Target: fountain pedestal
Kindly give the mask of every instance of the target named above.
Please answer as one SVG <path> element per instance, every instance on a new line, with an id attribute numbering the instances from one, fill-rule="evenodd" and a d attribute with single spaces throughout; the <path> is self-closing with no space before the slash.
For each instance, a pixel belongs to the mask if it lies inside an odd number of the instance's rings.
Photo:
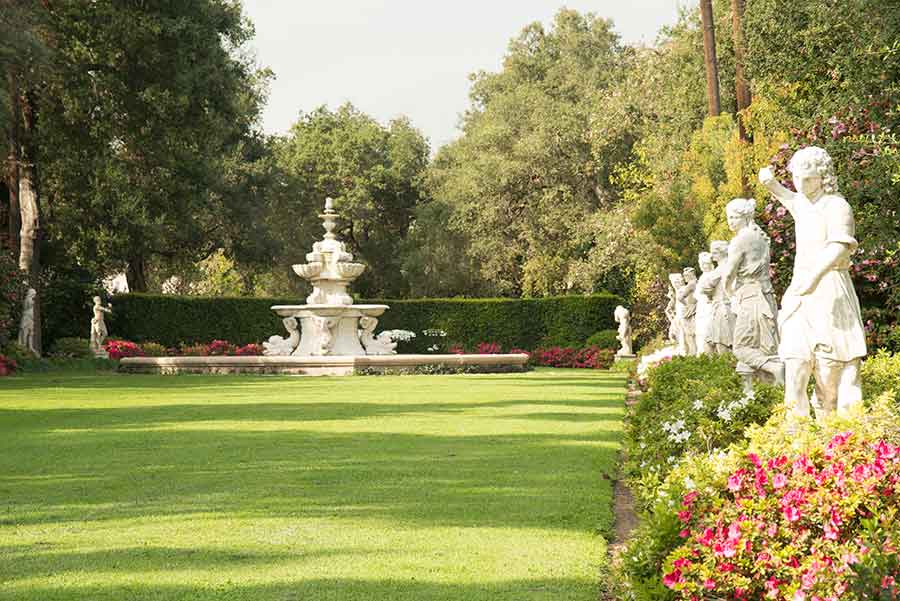
<path id="1" fill-rule="evenodd" d="M 299 344 L 291 356 L 324 356 L 328 355 L 351 356 L 364 356 L 368 353 L 361 343 L 359 335 L 359 321 L 361 317 L 379 317 L 390 307 L 386 305 L 277 305 L 270 308 L 281 317 L 295 317 L 300 324 L 302 332 Z"/>

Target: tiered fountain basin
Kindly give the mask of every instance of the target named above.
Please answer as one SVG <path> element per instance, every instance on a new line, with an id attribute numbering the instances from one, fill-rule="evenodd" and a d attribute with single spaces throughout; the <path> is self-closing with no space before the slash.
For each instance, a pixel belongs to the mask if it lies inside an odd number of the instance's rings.
<path id="1" fill-rule="evenodd" d="M 297 348 L 291 355 L 297 357 L 318 355 L 316 346 L 319 341 L 311 322 L 316 318 L 337 318 L 339 321 L 333 329 L 333 341 L 329 355 L 363 356 L 367 354 L 360 342 L 358 331 L 360 317 L 379 317 L 390 307 L 386 305 L 357 305 L 307 304 L 305 305 L 272 305 L 271 310 L 281 317 L 295 317 L 300 324 L 303 333 Z"/>
<path id="2" fill-rule="evenodd" d="M 335 356 L 231 356 L 197 357 L 186 356 L 172 357 L 139 357 L 123 358 L 120 362 L 119 371 L 127 373 L 149 373 L 169 375 L 186 374 L 251 374 L 314 375 L 345 375 L 386 372 L 390 373 L 408 371 L 414 373 L 417 368 L 423 366 L 442 366 L 450 368 L 460 368 L 473 367 L 479 373 L 504 373 L 524 371 L 529 356 L 523 354 L 436 354 L 432 355 L 410 354 L 391 355 Z"/>

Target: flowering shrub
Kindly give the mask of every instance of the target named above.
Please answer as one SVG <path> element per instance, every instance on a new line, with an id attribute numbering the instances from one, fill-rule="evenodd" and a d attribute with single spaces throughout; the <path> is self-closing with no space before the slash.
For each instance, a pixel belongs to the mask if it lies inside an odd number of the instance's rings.
<path id="1" fill-rule="evenodd" d="M 463 346 L 459 344 L 454 344 L 449 347 L 448 352 L 452 354 L 456 354 L 460 355 L 465 354 L 465 350 Z"/>
<path id="2" fill-rule="evenodd" d="M 882 440 L 867 440 L 849 431 L 835 435 L 827 445 L 798 454 L 762 456 L 750 452 L 728 478 L 724 495 L 693 490 L 683 495 L 677 516 L 683 527 L 679 534 L 685 542 L 667 558 L 662 582 L 685 599 L 781 599 L 795 601 L 836 601 L 843 598 L 852 583 L 861 584 L 855 567 L 870 550 L 859 537 L 865 532 L 895 526 L 900 513 L 900 448 Z M 876 592 L 887 590 L 887 599 L 896 595 L 900 569 L 896 568 L 897 541 L 890 533 L 880 549 L 893 559 L 894 568 L 888 573 L 872 574 L 862 588 Z"/>
<path id="3" fill-rule="evenodd" d="M 238 347 L 234 350 L 234 355 L 239 356 L 259 356 L 263 355 L 263 347 L 260 345 L 251 343 L 246 345 Z"/>
<path id="4" fill-rule="evenodd" d="M 732 443 L 742 440 L 747 425 L 764 423 L 782 397 L 781 390 L 760 385 L 751 396 L 744 393 L 742 381 L 734 370 L 735 360 L 731 355 L 705 356 L 699 357 L 676 357 L 648 371 L 646 375 L 647 390 L 626 415 L 626 444 L 628 459 L 624 469 L 634 485 L 634 491 L 642 505 L 648 506 L 655 497 L 657 488 L 674 465 L 688 452 L 709 452 L 725 448 Z"/>
<path id="5" fill-rule="evenodd" d="M 214 340 L 206 346 L 206 355 L 211 356 L 221 356 L 234 354 L 235 346 L 224 340 Z"/>
<path id="6" fill-rule="evenodd" d="M 861 373 L 865 398 L 873 398 L 885 392 L 892 392 L 900 398 L 900 354 L 895 354 L 884 351 L 880 351 L 875 355 L 868 358 L 863 362 Z"/>
<path id="7" fill-rule="evenodd" d="M 141 345 L 145 357 L 162 357 L 170 355 L 169 349 L 158 343 L 152 342 L 146 342 Z"/>
<path id="8" fill-rule="evenodd" d="M 611 349 L 602 349 L 598 347 L 590 347 L 582 349 L 577 349 L 569 347 L 553 347 L 546 349 L 536 349 L 531 356 L 531 360 L 534 364 L 548 367 L 569 368 L 609 369 L 615 358 L 615 352 Z"/>
<path id="9" fill-rule="evenodd" d="M 140 346 L 130 341 L 118 340 L 108 340 L 104 343 L 104 347 L 110 359 L 117 360 L 127 357 L 137 357 L 144 356 L 144 353 Z"/>
<path id="10" fill-rule="evenodd" d="M 185 356 L 208 356 L 208 345 L 202 344 L 194 344 L 188 345 L 186 344 L 182 344 L 179 350 L 179 354 Z"/>
<path id="11" fill-rule="evenodd" d="M 493 342 L 488 343 L 482 342 L 477 345 L 476 350 L 476 354 L 499 354 L 503 351 L 500 344 Z"/>
<path id="12" fill-rule="evenodd" d="M 3 355 L 0 355 L 0 376 L 4 376 L 11 375 L 15 373 L 17 369 L 17 364 L 15 360 L 7 357 Z"/>

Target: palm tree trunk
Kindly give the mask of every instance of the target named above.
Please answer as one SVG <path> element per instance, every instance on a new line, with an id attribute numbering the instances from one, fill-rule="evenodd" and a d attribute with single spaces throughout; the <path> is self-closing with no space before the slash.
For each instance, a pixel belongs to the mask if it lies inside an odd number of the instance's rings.
<path id="1" fill-rule="evenodd" d="M 703 32 L 704 49 L 707 83 L 708 112 L 710 116 L 718 116 L 721 111 L 715 38 L 714 22 L 712 6 L 712 0 L 700 0 L 701 20 Z"/>

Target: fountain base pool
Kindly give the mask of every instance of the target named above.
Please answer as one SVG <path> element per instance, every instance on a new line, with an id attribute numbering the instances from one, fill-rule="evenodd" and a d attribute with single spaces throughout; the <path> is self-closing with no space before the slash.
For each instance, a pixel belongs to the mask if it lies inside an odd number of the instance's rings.
<path id="1" fill-rule="evenodd" d="M 403 354 L 404 355 L 360 356 L 225 356 L 130 357 L 120 360 L 118 371 L 128 373 L 151 373 L 168 375 L 183 374 L 237 374 L 330 375 L 347 375 L 366 373 L 414 371 L 421 366 L 441 366 L 449 368 L 461 368 L 472 367 L 480 373 L 503 373 L 524 371 L 529 357 L 524 354 L 453 354 L 431 355 Z"/>

